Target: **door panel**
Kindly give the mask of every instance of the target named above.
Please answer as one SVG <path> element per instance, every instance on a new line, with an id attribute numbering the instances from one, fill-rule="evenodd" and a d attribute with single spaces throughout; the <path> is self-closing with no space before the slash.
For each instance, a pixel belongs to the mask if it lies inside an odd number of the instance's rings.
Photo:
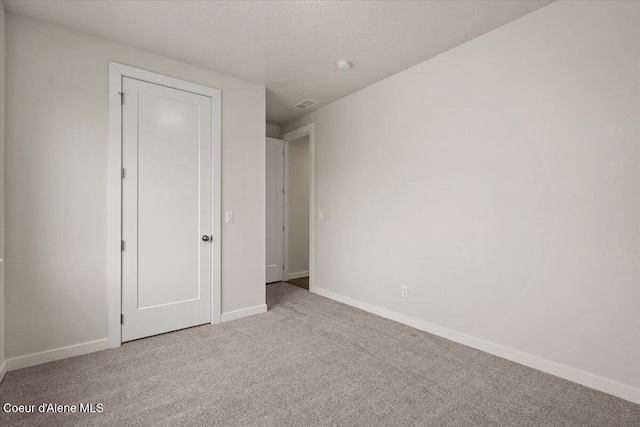
<path id="1" fill-rule="evenodd" d="M 123 107 L 123 165 L 126 172 L 123 181 L 123 239 L 125 243 L 123 254 L 123 305 L 124 323 L 122 329 L 123 342 L 129 340 L 211 322 L 211 287 L 212 249 L 211 241 L 204 242 L 201 237 L 212 233 L 212 187 L 211 98 L 124 77 L 123 86 L 127 101 Z"/>
<path id="2" fill-rule="evenodd" d="M 138 308 L 146 308 L 169 303 L 197 299 L 199 295 L 199 252 L 200 248 L 199 229 L 199 170 L 197 166 L 199 158 L 199 106 L 141 93 L 138 98 L 139 105 L 138 110 L 138 217 L 145 220 L 138 222 Z"/>
<path id="3" fill-rule="evenodd" d="M 282 140 L 267 138 L 266 145 L 266 219 L 267 226 L 266 249 L 266 273 L 267 283 L 275 282 L 284 280 L 283 276 L 284 256 L 284 144 Z"/>

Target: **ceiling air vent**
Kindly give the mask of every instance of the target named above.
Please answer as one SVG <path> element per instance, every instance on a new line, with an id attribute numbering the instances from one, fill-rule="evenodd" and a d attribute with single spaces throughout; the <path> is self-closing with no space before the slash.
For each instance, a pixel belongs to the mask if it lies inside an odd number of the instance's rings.
<path id="1" fill-rule="evenodd" d="M 296 108 L 305 109 L 306 109 L 318 103 L 318 101 L 307 99 L 295 105 Z"/>

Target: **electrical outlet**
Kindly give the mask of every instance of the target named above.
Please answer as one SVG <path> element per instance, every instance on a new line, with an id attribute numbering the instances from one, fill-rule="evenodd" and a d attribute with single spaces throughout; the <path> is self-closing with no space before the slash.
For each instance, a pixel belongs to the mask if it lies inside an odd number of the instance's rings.
<path id="1" fill-rule="evenodd" d="M 407 286 L 402 286 L 401 289 L 401 295 L 403 298 L 407 298 L 408 296 L 408 290 Z"/>

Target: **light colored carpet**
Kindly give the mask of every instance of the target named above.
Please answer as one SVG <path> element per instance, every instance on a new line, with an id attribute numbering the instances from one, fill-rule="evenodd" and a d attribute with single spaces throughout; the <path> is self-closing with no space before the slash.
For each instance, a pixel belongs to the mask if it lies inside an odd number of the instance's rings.
<path id="1" fill-rule="evenodd" d="M 396 426 L 518 426 L 636 426 L 640 424 L 640 406 L 367 313 L 283 283 L 267 286 L 269 312 L 219 325 L 208 325 L 128 343 L 118 349 L 99 352 L 8 373 L 0 389 L 0 403 L 34 403 L 49 402 L 75 404 L 82 402 L 104 403 L 105 411 L 100 414 L 0 414 L 0 426 L 31 426 L 108 425 L 112 426 L 251 425 L 290 426 L 321 425 Z"/>

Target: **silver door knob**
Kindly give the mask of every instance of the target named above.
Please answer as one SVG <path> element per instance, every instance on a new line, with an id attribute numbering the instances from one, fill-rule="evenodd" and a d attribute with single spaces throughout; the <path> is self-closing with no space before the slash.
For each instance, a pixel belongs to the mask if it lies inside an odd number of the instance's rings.
<path id="1" fill-rule="evenodd" d="M 207 242 L 211 240 L 211 237 L 208 235 L 203 235 L 202 237 L 202 241 Z"/>

